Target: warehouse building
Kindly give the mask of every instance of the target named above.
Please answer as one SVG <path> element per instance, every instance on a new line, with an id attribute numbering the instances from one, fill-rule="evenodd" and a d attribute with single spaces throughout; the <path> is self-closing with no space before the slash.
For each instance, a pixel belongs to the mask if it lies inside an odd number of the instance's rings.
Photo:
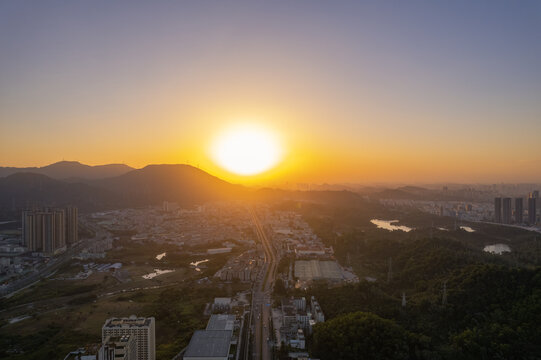
<path id="1" fill-rule="evenodd" d="M 230 330 L 199 330 L 194 332 L 183 358 L 185 360 L 228 360 L 231 345 L 232 331 Z"/>

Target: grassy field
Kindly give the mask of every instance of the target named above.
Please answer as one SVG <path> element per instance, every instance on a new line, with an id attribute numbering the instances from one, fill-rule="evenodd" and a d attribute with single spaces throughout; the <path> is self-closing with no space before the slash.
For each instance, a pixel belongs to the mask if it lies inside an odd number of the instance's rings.
<path id="1" fill-rule="evenodd" d="M 134 314 L 141 316 L 156 316 L 156 336 L 158 359 L 168 359 L 182 348 L 185 342 L 176 340 L 189 339 L 193 330 L 204 326 L 203 310 L 199 305 L 211 301 L 211 297 L 190 297 L 178 299 L 174 304 L 166 304 L 174 307 L 182 316 L 182 323 L 178 322 L 178 327 L 174 327 L 168 320 L 171 314 L 157 311 L 159 301 L 171 290 L 158 289 L 142 290 L 127 294 L 121 294 L 102 298 L 74 306 L 69 306 L 45 311 L 17 323 L 3 326 L 0 330 L 2 349 L 20 351 L 20 355 L 5 353 L 0 357 L 8 359 L 28 359 L 61 358 L 70 351 L 86 344 L 101 342 L 101 328 L 107 318 L 128 316 Z"/>
<path id="2" fill-rule="evenodd" d="M 89 262 L 72 261 L 53 276 L 0 302 L 0 358 L 13 360 L 26 359 L 52 359 L 63 358 L 67 353 L 87 344 L 101 342 L 101 328 L 107 318 L 128 316 L 134 314 L 140 316 L 154 316 L 156 320 L 156 345 L 157 359 L 170 359 L 187 344 L 194 330 L 204 328 L 207 320 L 203 314 L 206 303 L 211 302 L 215 296 L 232 296 L 248 287 L 244 284 L 223 284 L 211 279 L 212 275 L 241 249 L 229 254 L 221 254 L 203 257 L 210 259 L 200 273 L 188 265 L 195 260 L 201 260 L 202 256 L 193 256 L 176 248 L 151 243 L 147 244 L 124 244 L 122 249 L 109 252 L 106 258 L 98 261 L 104 263 L 122 262 L 122 270 L 129 273 L 129 281 L 121 282 L 109 272 L 95 272 L 83 280 L 58 280 L 72 277 L 84 269 L 82 264 Z M 151 279 L 141 277 L 155 269 L 175 270 Z M 211 277 L 210 282 L 201 284 L 195 282 L 203 277 Z M 9 323 L 10 319 L 25 316 L 29 317 L 16 323 Z M 157 260 L 156 255 L 164 252 L 168 254 L 161 260 Z"/>

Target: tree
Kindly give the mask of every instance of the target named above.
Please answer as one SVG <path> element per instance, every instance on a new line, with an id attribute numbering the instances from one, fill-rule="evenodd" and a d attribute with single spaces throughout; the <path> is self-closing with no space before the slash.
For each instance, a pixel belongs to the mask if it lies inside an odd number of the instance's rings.
<path id="1" fill-rule="evenodd" d="M 361 359 L 409 359 L 409 334 L 401 327 L 391 320 L 384 319 L 371 313 L 357 312 L 341 316 L 324 323 L 320 323 L 315 326 L 313 340 L 314 354 L 322 359 L 350 360 Z"/>
<path id="2" fill-rule="evenodd" d="M 285 296 L 286 294 L 286 289 L 284 285 L 284 283 L 282 279 L 278 278 L 279 279 L 276 279 L 274 287 L 274 293 L 277 295 Z"/>

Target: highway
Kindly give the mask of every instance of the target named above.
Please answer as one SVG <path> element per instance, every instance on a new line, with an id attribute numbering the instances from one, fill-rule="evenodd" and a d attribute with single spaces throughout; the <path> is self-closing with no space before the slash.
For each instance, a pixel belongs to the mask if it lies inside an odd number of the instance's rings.
<path id="1" fill-rule="evenodd" d="M 256 234 L 262 245 L 265 253 L 265 262 L 263 270 L 254 287 L 252 307 L 252 316 L 254 327 L 254 335 L 252 338 L 252 359 L 257 360 L 271 360 L 272 356 L 272 348 L 271 344 L 272 338 L 270 327 L 271 327 L 272 316 L 271 312 L 272 304 L 272 300 L 271 296 L 277 267 L 277 257 L 276 252 L 262 226 L 254 210 L 251 209 L 252 220 L 256 230 Z"/>

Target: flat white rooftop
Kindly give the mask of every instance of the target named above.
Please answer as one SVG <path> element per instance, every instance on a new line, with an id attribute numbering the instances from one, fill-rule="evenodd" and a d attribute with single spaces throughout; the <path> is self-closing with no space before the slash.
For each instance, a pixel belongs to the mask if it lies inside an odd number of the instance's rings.
<path id="1" fill-rule="evenodd" d="M 334 261 L 305 260 L 296 260 L 295 263 L 295 276 L 302 280 L 324 279 L 333 280 L 342 280 L 344 277 L 341 270 L 339 265 Z"/>

